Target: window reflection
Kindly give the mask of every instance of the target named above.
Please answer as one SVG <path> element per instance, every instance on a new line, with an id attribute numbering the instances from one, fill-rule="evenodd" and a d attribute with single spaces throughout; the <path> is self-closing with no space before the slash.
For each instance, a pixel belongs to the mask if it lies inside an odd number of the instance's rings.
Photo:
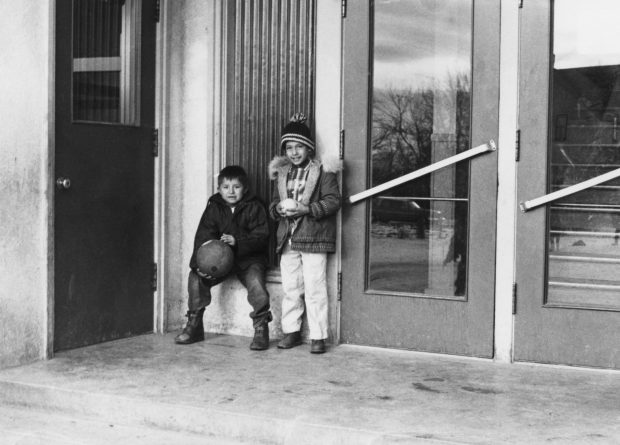
<path id="1" fill-rule="evenodd" d="M 395 2 L 377 0 L 374 5 L 372 121 L 371 158 L 372 186 L 380 184 L 469 149 L 472 0 L 406 0 Z M 370 231 L 367 287 L 375 291 L 397 292 L 445 296 L 464 296 L 466 292 L 467 238 L 469 174 L 469 162 L 463 162 L 391 190 L 372 200 L 369 225 Z"/>
<path id="2" fill-rule="evenodd" d="M 553 62 L 548 189 L 554 191 L 586 180 L 620 167 L 619 117 L 620 113 L 620 50 L 618 46 L 620 31 L 615 22 L 620 11 L 615 0 L 594 0 L 586 4 L 573 0 L 565 0 L 554 4 Z M 549 239 L 547 304 L 610 308 L 620 308 L 620 247 L 618 241 L 620 233 L 620 181 L 614 180 L 589 189 L 552 204 L 549 209 Z"/>

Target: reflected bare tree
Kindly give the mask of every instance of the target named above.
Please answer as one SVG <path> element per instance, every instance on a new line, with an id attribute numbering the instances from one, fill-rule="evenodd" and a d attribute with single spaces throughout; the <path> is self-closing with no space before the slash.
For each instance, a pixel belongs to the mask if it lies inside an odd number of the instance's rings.
<path id="1" fill-rule="evenodd" d="M 429 164 L 433 118 L 433 90 L 402 90 L 388 89 L 375 92 L 373 103 L 372 159 L 373 165 L 373 185 L 382 183 Z"/>
<path id="2" fill-rule="evenodd" d="M 373 98 L 372 142 L 372 184 L 377 185 L 398 177 L 430 164 L 432 148 L 431 136 L 433 132 L 435 97 L 439 94 L 445 95 L 456 101 L 455 108 L 456 140 L 457 144 L 456 151 L 460 152 L 469 148 L 470 109 L 470 83 L 468 74 L 462 73 L 450 76 L 443 90 L 426 88 L 414 89 L 401 89 L 391 88 L 375 90 Z M 428 196 L 429 190 L 429 180 L 427 178 L 415 181 L 399 189 L 396 194 L 412 194 Z"/>

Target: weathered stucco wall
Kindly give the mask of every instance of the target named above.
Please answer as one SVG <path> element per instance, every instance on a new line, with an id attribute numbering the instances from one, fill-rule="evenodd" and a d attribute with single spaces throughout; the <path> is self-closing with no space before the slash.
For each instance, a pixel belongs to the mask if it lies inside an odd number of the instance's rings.
<path id="1" fill-rule="evenodd" d="M 48 206 L 47 202 L 49 135 L 51 124 L 48 120 L 50 89 L 49 67 L 51 46 L 49 25 L 53 2 L 25 1 L 1 1 L 0 7 L 0 127 L 0 368 L 22 364 L 45 357 L 47 340 L 48 262 Z"/>
<path id="2" fill-rule="evenodd" d="M 201 0 L 187 0 L 181 8 L 166 1 L 165 34 L 165 98 L 163 135 L 164 139 L 164 195 L 163 226 L 165 230 L 163 248 L 163 262 L 166 329 L 175 329 L 183 323 L 187 297 L 186 282 L 195 229 L 207 199 L 211 191 L 207 152 L 212 149 L 207 143 L 208 92 L 207 73 L 209 6 Z"/>

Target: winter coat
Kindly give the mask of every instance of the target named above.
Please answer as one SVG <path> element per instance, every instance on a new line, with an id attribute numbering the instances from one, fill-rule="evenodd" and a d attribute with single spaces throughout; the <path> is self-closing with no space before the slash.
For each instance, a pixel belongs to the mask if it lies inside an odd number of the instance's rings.
<path id="1" fill-rule="evenodd" d="M 299 199 L 301 203 L 309 206 L 310 213 L 294 219 L 281 217 L 276 210 L 277 203 L 287 198 L 287 175 L 293 165 L 287 157 L 278 156 L 271 161 L 269 168 L 271 178 L 276 181 L 277 193 L 269 208 L 269 213 L 272 218 L 279 222 L 276 235 L 277 243 L 276 250 L 280 253 L 291 232 L 291 225 L 296 223 L 291 239 L 291 248 L 298 251 L 314 253 L 335 252 L 336 246 L 336 215 L 341 205 L 341 197 L 337 181 L 336 173 L 340 168 L 339 163 L 322 163 L 314 159 L 310 161 L 308 175 L 303 192 Z"/>
<path id="2" fill-rule="evenodd" d="M 231 208 L 218 193 L 210 197 L 199 223 L 195 236 L 193 253 L 190 262 L 190 269 L 197 270 L 196 252 L 201 245 L 210 240 L 219 239 L 223 233 L 234 235 L 237 243 L 232 247 L 235 254 L 235 264 L 243 270 L 253 263 L 259 263 L 267 265 L 268 259 L 267 254 L 269 235 L 268 221 L 265 206 L 254 194 L 247 192 L 240 201 L 236 204 L 234 214 Z"/>

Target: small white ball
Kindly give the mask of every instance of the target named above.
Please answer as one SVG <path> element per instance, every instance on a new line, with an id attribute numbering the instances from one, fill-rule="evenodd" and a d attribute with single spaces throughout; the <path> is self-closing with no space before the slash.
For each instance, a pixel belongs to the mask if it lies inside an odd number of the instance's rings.
<path id="1" fill-rule="evenodd" d="M 288 210 L 292 210 L 290 211 L 297 209 L 298 205 L 298 202 L 291 198 L 288 198 L 280 202 L 280 206 L 283 210 L 287 211 Z"/>

